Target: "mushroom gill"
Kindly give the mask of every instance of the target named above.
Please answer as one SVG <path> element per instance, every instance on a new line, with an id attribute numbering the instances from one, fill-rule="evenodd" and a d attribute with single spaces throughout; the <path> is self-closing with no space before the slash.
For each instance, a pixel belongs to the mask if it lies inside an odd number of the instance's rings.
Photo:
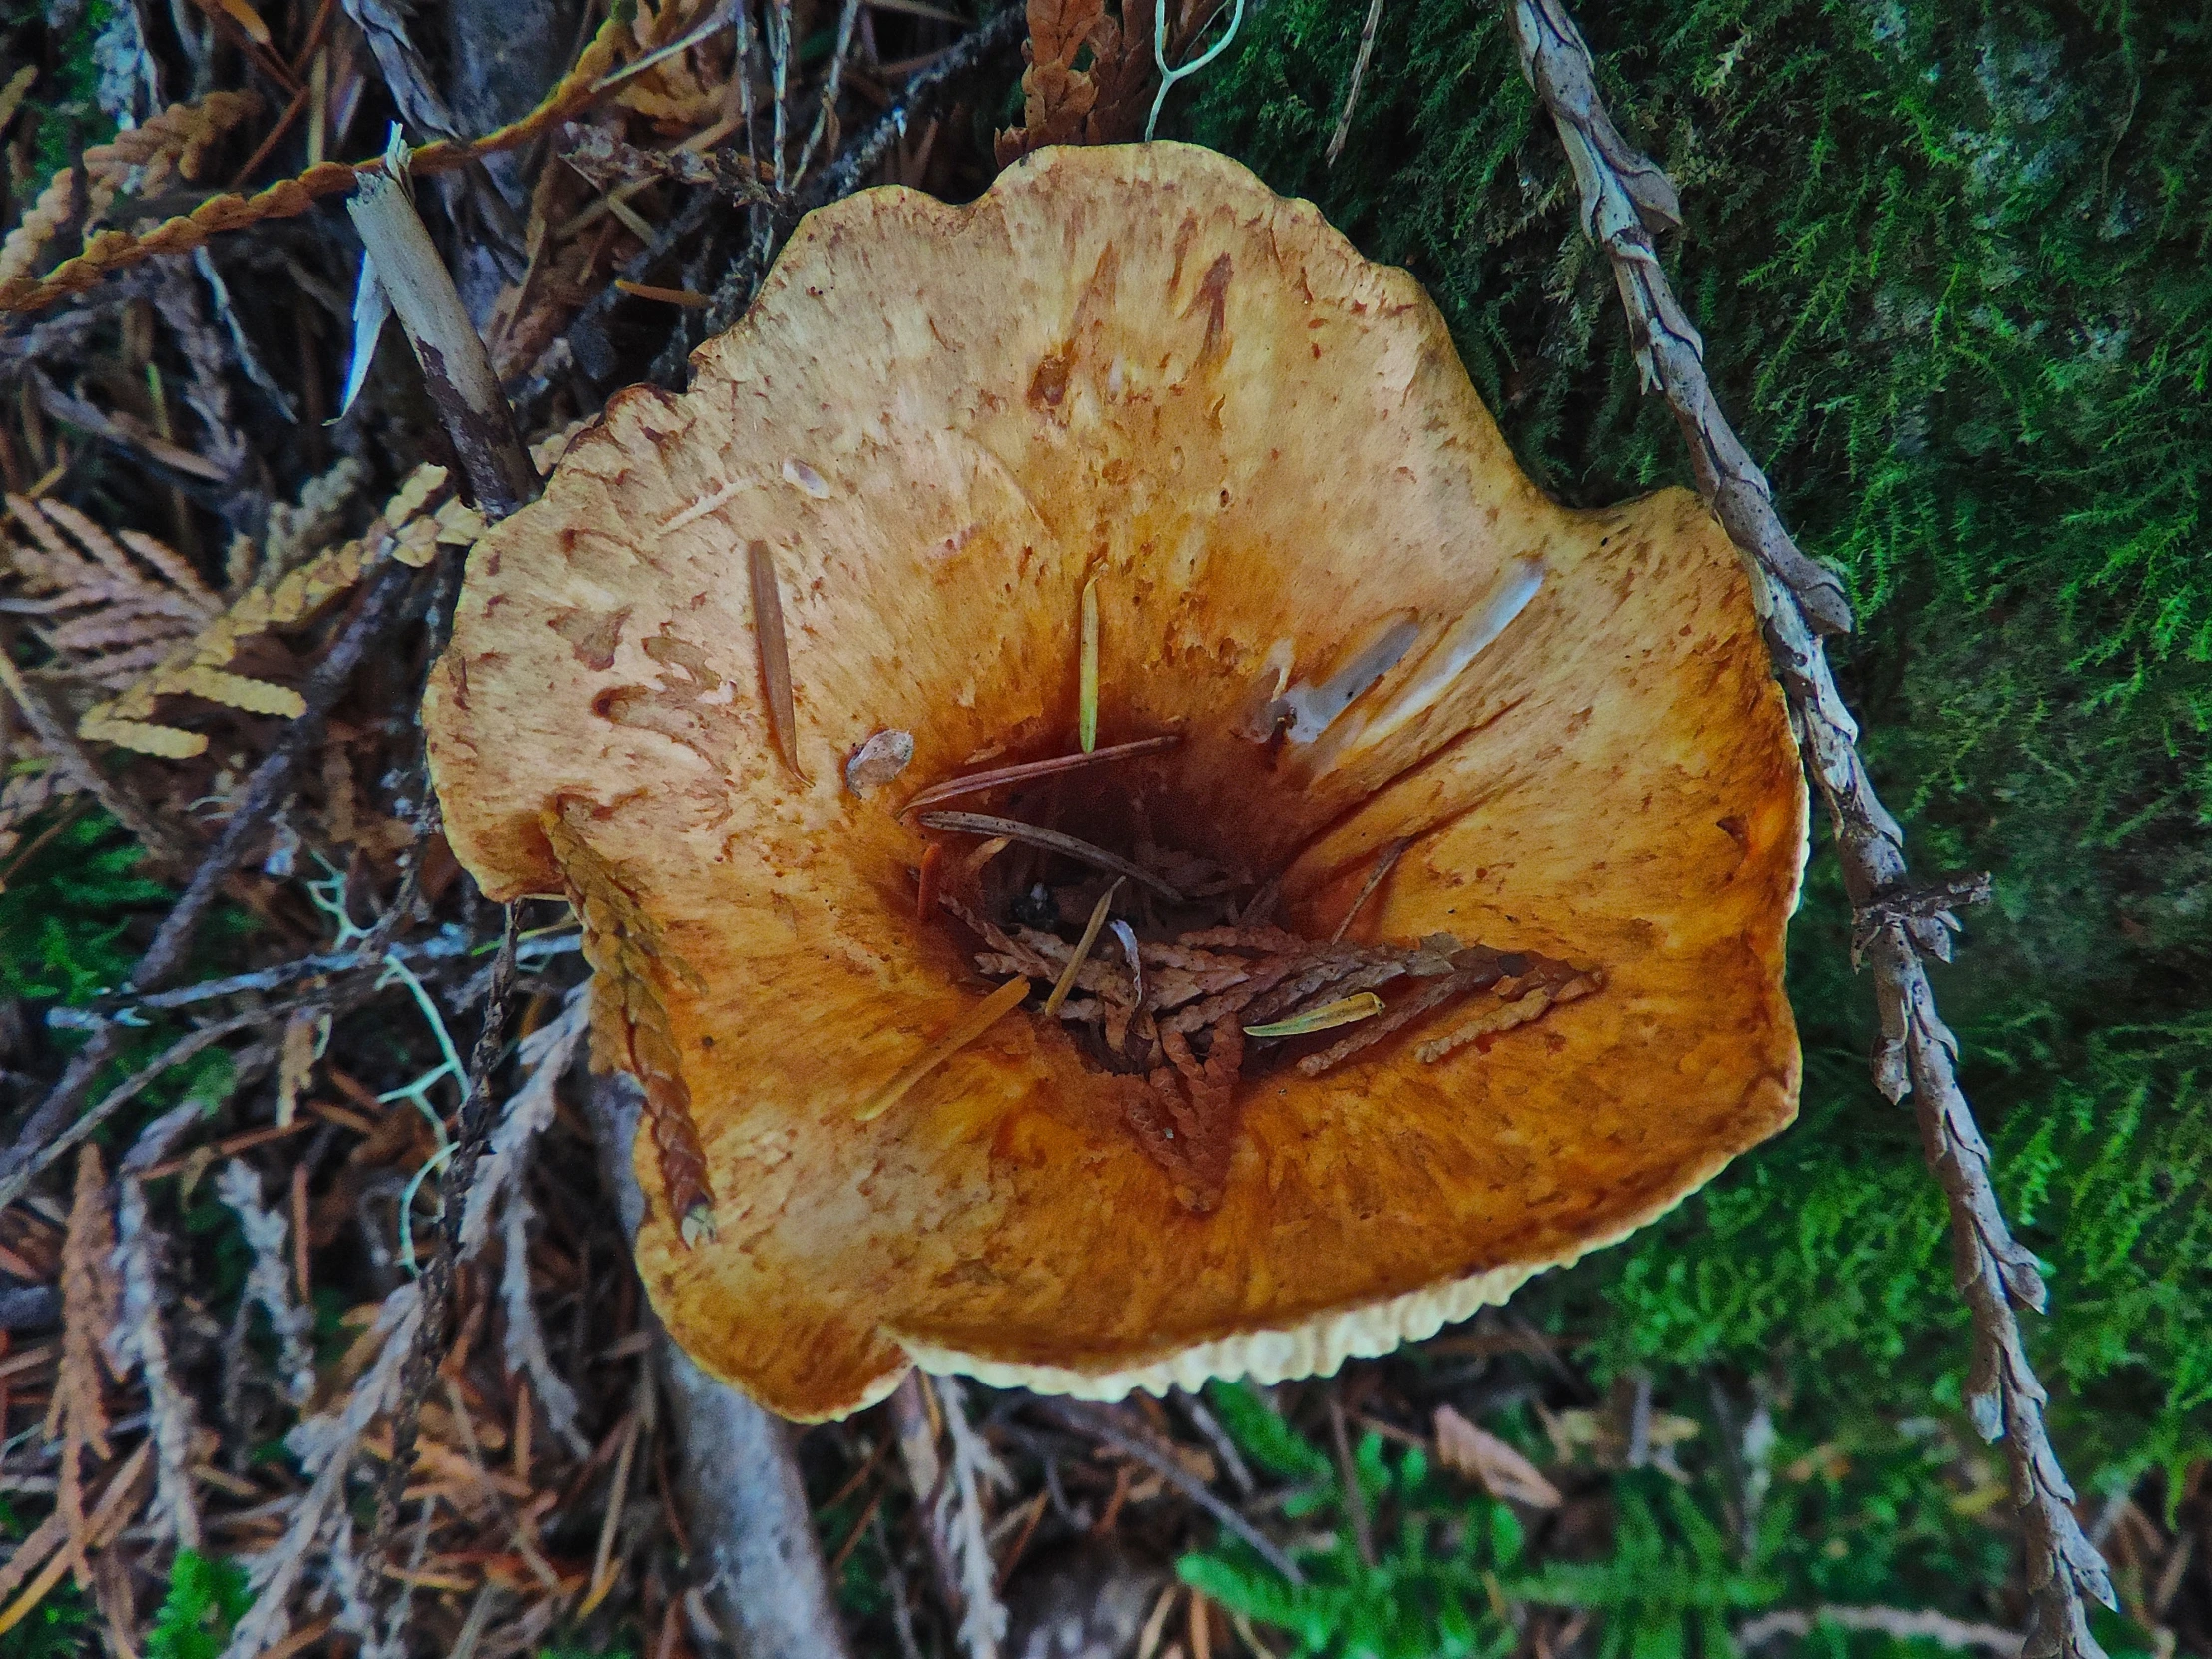
<path id="1" fill-rule="evenodd" d="M 792 1417 L 835 1416 L 882 1396 L 910 1363 L 1093 1396 L 1222 1375 L 1301 1376 L 1426 1333 L 1662 1213 L 1793 1115 L 1799 1066 L 1781 958 L 1805 847 L 1805 792 L 1745 581 L 1719 528 L 1680 490 L 1600 513 L 1559 509 L 1521 476 L 1418 286 L 1216 154 L 1160 145 L 1038 152 L 964 208 L 885 188 L 802 222 L 744 322 L 700 350 L 687 395 L 628 390 L 572 445 L 542 498 L 481 541 L 425 715 L 452 845 L 493 896 L 565 890 L 585 918 L 600 1059 L 641 1074 L 657 1127 L 637 1160 L 652 1206 L 637 1260 L 661 1317 L 702 1365 Z"/>

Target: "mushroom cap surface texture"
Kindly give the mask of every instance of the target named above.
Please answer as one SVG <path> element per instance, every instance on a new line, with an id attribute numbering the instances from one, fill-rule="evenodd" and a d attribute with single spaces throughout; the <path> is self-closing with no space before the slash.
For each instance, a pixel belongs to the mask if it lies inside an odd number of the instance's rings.
<path id="1" fill-rule="evenodd" d="M 588 916 L 599 1056 L 618 1057 L 642 1008 L 688 1092 L 715 1193 L 714 1237 L 686 1246 L 646 1135 L 636 1158 L 650 1204 L 636 1259 L 657 1312 L 701 1366 L 795 1419 L 836 1417 L 884 1396 L 910 1364 L 1095 1398 L 1222 1376 L 1302 1377 L 1421 1336 L 1656 1218 L 1794 1116 L 1801 1068 L 1782 964 L 1807 843 L 1805 787 L 1744 572 L 1704 506 L 1679 489 L 1599 512 L 1561 509 L 1523 477 L 1413 277 L 1364 261 L 1310 203 L 1282 199 L 1221 155 L 1169 144 L 1039 151 L 966 206 L 875 188 L 806 218 L 738 326 L 699 348 L 687 394 L 627 389 L 571 445 L 540 499 L 480 540 L 424 714 L 451 846 L 492 897 L 615 888 Z M 1081 592 L 1094 578 L 1100 615 L 1099 743 L 1180 732 L 1172 754 L 1088 771 L 1068 791 L 1142 788 L 1154 839 L 1281 880 L 1284 924 L 1326 940 L 1391 842 L 1411 842 L 1350 936 L 1406 943 L 1434 933 L 1599 965 L 1604 989 L 1492 1043 L 1419 1064 L 1411 1028 L 1317 1079 L 1286 1067 L 1242 1082 L 1237 1143 L 1217 1208 L 1194 1215 L 1119 1117 L 1108 1079 L 1060 1025 L 1017 1009 L 867 1122 L 860 1108 L 991 990 L 959 928 L 915 918 L 921 832 L 898 809 L 924 784 L 1075 748 Z M 774 567 L 796 701 L 796 770 L 779 757 L 753 625 L 754 544 Z M 865 795 L 847 785 L 847 761 L 881 732 L 912 738 L 870 748 Z"/>

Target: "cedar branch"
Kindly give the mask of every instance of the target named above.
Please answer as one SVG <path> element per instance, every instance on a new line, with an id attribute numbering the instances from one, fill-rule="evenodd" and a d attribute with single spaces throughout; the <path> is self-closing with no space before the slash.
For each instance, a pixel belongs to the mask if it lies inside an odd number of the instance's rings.
<path id="1" fill-rule="evenodd" d="M 219 891 L 288 795 L 302 760 L 320 749 L 328 716 L 363 657 L 403 621 L 416 574 L 412 567 L 393 559 L 367 584 L 357 612 L 310 675 L 301 695 L 307 708 L 255 769 L 214 846 L 206 853 L 123 988 L 131 996 L 158 989 L 183 966 L 193 939 Z M 95 1032 L 19 1130 L 15 1140 L 0 1158 L 0 1182 L 10 1179 L 36 1159 L 81 1104 L 102 1068 L 114 1057 L 118 1039 L 113 1025 Z"/>
<path id="2" fill-rule="evenodd" d="M 1696 482 L 1747 561 L 1769 646 L 1816 786 L 1828 808 L 1860 946 L 1874 964 L 1882 1034 L 1873 1062 L 1877 1086 L 1895 1103 L 1912 1094 L 1928 1162 L 1947 1198 L 1959 1286 L 1972 1316 L 1973 1350 L 1967 1387 L 1968 1411 L 1986 1440 L 2004 1439 L 2026 1544 L 2032 1606 L 2023 1659 L 2104 1659 L 2087 1623 L 2085 1596 L 2117 1607 L 2107 1568 L 2069 1507 L 2075 1494 L 2050 1443 L 2042 1412 L 2047 1396 L 2025 1355 L 2016 1309 L 2043 1310 L 2046 1292 L 2032 1253 L 2013 1239 L 1991 1181 L 1989 1152 L 1955 1075 L 1956 1042 L 1937 1014 L 1923 956 L 1948 957 L 1948 917 L 1941 906 L 1911 902 L 1902 830 L 1878 799 L 1856 747 L 1857 728 L 1834 685 L 1819 636 L 1850 626 L 1839 580 L 1799 552 L 1774 511 L 1766 481 L 1719 409 L 1704 368 L 1701 341 L 1674 297 L 1656 254 L 1651 233 L 1678 224 L 1676 195 L 1660 168 L 1624 141 L 1599 101 L 1590 52 L 1561 0 L 1510 0 L 1507 11 L 1525 74 L 1560 133 L 1580 189 L 1584 229 L 1612 262 L 1640 368 L 1673 407 L 1691 446 Z M 1978 889 L 1970 882 L 1937 891 L 1952 902 L 1968 901 Z"/>
<path id="3" fill-rule="evenodd" d="M 501 934 L 485 995 L 482 1025 L 470 1057 L 463 1101 L 455 1119 L 453 1152 L 440 1174 L 439 1247 L 421 1275 L 422 1309 L 402 1370 L 399 1401 L 392 1423 L 392 1451 L 379 1497 L 371 1555 L 381 1552 L 391 1536 L 405 1489 L 415 1465 L 420 1410 L 443 1357 L 454 1297 L 456 1267 L 463 1253 L 461 1233 L 470 1191 L 492 1129 L 490 1076 L 502 1052 L 515 973 L 518 920 L 516 905 L 503 907 Z"/>
<path id="4" fill-rule="evenodd" d="M 0 312 L 24 313 L 43 309 L 70 295 L 87 291 L 108 276 L 161 254 L 195 252 L 216 236 L 272 220 L 302 216 L 320 199 L 347 190 L 384 167 L 380 156 L 359 163 L 323 162 L 249 196 L 230 192 L 209 198 L 184 215 L 174 216 L 141 235 L 113 228 L 88 238 L 83 251 L 40 276 L 0 280 Z M 617 5 L 569 72 L 524 118 L 472 141 L 440 140 L 412 153 L 408 167 L 417 178 L 463 167 L 490 155 L 519 148 L 588 108 L 601 96 L 599 84 L 629 34 L 631 8 Z"/>

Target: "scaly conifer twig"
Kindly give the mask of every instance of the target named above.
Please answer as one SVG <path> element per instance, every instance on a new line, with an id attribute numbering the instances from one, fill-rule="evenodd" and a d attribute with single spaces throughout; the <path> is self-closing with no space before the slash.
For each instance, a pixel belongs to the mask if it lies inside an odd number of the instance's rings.
<path id="1" fill-rule="evenodd" d="M 392 1449 L 378 1503 L 371 1553 L 381 1550 L 391 1537 L 405 1489 L 416 1461 L 419 1414 L 443 1358 L 455 1288 L 455 1271 L 462 1254 L 461 1232 L 470 1189 L 489 1139 L 493 1119 L 490 1078 L 503 1049 L 515 969 L 518 920 L 517 906 L 504 906 L 500 939 L 485 996 L 482 1026 L 470 1056 L 462 1103 L 455 1117 L 453 1152 L 440 1174 L 441 1217 L 438 1249 L 422 1275 L 422 1316 L 414 1331 L 402 1371 L 399 1403 L 392 1422 Z"/>
<path id="2" fill-rule="evenodd" d="M 306 711 L 290 725 L 251 775 L 215 845 L 203 856 L 185 890 L 163 920 L 122 990 L 130 996 L 158 989 L 182 967 L 198 927 L 225 882 L 288 795 L 301 761 L 320 748 L 328 715 L 363 657 L 403 620 L 417 571 L 398 560 L 389 560 L 366 586 L 357 611 L 310 675 L 301 693 Z M 56 1084 L 22 1124 L 13 1143 L 0 1158 L 0 1181 L 11 1177 L 34 1160 L 77 1110 L 117 1048 L 116 1027 L 98 1030 L 73 1059 Z"/>
<path id="3" fill-rule="evenodd" d="M 1561 0 L 1506 0 L 1524 74 L 1557 127 L 1576 176 L 1585 231 L 1612 263 L 1644 384 L 1665 394 L 1689 440 L 1697 483 L 1746 560 L 1767 639 L 1815 784 L 1828 808 L 1855 923 L 1855 944 L 1874 965 L 1882 1033 L 1873 1059 L 1876 1084 L 1893 1103 L 1913 1095 L 1927 1159 L 1948 1202 L 1958 1285 L 1972 1315 L 1973 1345 L 1966 1403 L 1985 1439 L 2004 1439 L 2023 1529 L 2032 1606 L 2023 1659 L 2104 1659 L 2087 1623 L 2085 1596 L 2117 1607 L 2107 1568 L 2069 1507 L 2074 1494 L 2048 1438 L 2042 1410 L 2048 1398 L 2025 1355 L 2016 1309 L 2044 1309 L 2046 1292 L 2032 1254 L 2012 1237 L 1991 1181 L 1989 1152 L 1955 1074 L 1956 1041 L 1938 1016 L 1923 957 L 1949 958 L 1949 919 L 1943 905 L 1969 895 L 1971 884 L 1952 883 L 1921 904 L 1908 884 L 1902 830 L 1878 799 L 1856 747 L 1857 727 L 1837 691 L 1818 635 L 1848 629 L 1850 616 L 1838 578 L 1800 553 L 1774 510 L 1767 484 L 1718 407 L 1705 371 L 1701 340 L 1671 291 L 1652 235 L 1678 226 L 1679 203 L 1663 172 L 1624 140 L 1601 105 L 1590 52 Z"/>

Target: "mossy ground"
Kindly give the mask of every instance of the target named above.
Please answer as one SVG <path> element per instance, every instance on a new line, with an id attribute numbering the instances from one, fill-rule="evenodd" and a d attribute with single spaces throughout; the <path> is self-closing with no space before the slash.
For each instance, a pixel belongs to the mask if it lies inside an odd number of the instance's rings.
<path id="1" fill-rule="evenodd" d="M 2212 214 L 2201 186 L 2212 145 L 2212 26 L 2190 8 L 1841 0 L 1634 0 L 1582 10 L 1613 113 L 1680 184 L 1685 228 L 1666 258 L 1705 340 L 1716 387 L 1807 548 L 1845 573 L 1860 619 L 1838 662 L 1879 786 L 1908 828 L 1916 870 L 1992 869 L 1997 893 L 1937 982 L 2016 1224 L 2051 1266 L 2053 1311 L 2029 1333 L 2076 1480 L 2109 1490 L 2212 1448 L 2212 1021 L 2203 990 L 2212 967 L 2212 593 L 2201 504 L 2212 475 Z M 1366 8 L 1339 0 L 1274 0 L 1209 75 L 1185 128 L 1323 207 L 1369 256 L 1409 266 L 1445 310 L 1472 374 L 1528 469 L 1567 502 L 1600 504 L 1688 478 L 1682 442 L 1663 406 L 1640 392 L 1608 272 L 1580 236 L 1558 141 L 1533 107 L 1499 11 L 1454 0 L 1389 0 L 1345 155 L 1324 165 Z M 1808 1423 L 1955 1408 L 1967 1351 L 1941 1210 L 1910 1119 L 1869 1085 L 1870 991 L 1847 967 L 1845 906 L 1823 848 L 1793 940 L 1792 981 L 1808 1062 L 1802 1121 L 1660 1227 L 1523 1295 L 1553 1325 L 1586 1334 L 1606 1368 L 1727 1368 L 1773 1379 Z"/>

